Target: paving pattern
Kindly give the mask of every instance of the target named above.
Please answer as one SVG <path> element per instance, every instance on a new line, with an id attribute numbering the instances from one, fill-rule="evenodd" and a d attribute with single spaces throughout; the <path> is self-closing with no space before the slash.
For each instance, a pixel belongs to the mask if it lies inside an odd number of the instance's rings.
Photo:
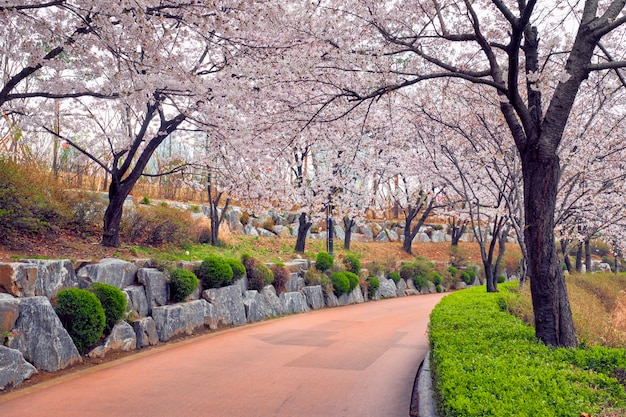
<path id="1" fill-rule="evenodd" d="M 94 416 L 171 417 L 175 416 L 248 417 L 258 416 L 305 417 L 408 417 L 412 388 L 418 367 L 428 348 L 426 331 L 430 312 L 443 295 L 433 294 L 385 300 L 300 314 L 206 335 L 193 340 L 176 343 L 99 367 L 0 396 L 0 417 L 49 416 L 53 417 Z"/>

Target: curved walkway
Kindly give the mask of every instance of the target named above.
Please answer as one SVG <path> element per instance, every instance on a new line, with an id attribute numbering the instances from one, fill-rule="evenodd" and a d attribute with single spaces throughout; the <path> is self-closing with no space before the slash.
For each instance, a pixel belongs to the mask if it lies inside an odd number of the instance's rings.
<path id="1" fill-rule="evenodd" d="M 419 364 L 428 350 L 427 327 L 430 312 L 441 298 L 440 293 L 385 300 L 291 316 L 211 334 L 149 351 L 0 397 L 0 417 L 53 416 L 108 416 L 158 417 L 191 416 L 231 417 L 244 416 L 327 417 L 332 416 L 371 417 L 408 417 L 413 384 Z"/>

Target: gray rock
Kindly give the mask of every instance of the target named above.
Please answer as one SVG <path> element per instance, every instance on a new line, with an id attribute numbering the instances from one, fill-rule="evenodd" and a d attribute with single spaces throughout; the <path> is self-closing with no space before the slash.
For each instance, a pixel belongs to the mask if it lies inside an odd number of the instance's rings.
<path id="1" fill-rule="evenodd" d="M 256 322 L 264 320 L 270 316 L 269 311 L 265 303 L 263 298 L 260 293 L 256 289 L 247 291 L 243 300 L 244 305 L 248 322 Z"/>
<path id="2" fill-rule="evenodd" d="M 465 282 L 461 281 L 455 283 L 455 288 L 458 290 L 465 289 L 467 288 L 467 284 Z"/>
<path id="3" fill-rule="evenodd" d="M 127 306 L 126 311 L 129 312 L 133 309 L 139 317 L 147 317 L 149 313 L 150 309 L 144 287 L 139 285 L 135 285 L 124 288 L 123 290 L 127 297 Z"/>
<path id="4" fill-rule="evenodd" d="M 95 264 L 86 265 L 78 270 L 77 274 L 81 287 L 88 287 L 91 282 L 101 282 L 115 286 L 121 289 L 131 285 L 136 282 L 136 277 L 138 268 L 136 264 L 113 258 L 106 258 Z"/>
<path id="5" fill-rule="evenodd" d="M 149 346 L 158 345 L 159 339 L 155 323 L 152 317 L 145 317 L 140 319 L 133 322 L 132 326 L 135 333 L 136 341 L 136 348 L 139 349 Z"/>
<path id="6" fill-rule="evenodd" d="M 304 278 L 298 273 L 292 272 L 289 278 L 285 284 L 286 291 L 289 292 L 293 292 L 300 291 L 305 285 Z"/>
<path id="7" fill-rule="evenodd" d="M 291 237 L 291 231 L 288 226 L 282 225 L 276 225 L 272 228 L 272 232 L 276 235 L 281 238 L 287 238 Z"/>
<path id="8" fill-rule="evenodd" d="M 36 368 L 25 360 L 22 354 L 19 350 L 13 349 L 0 345 L 0 392 L 6 388 L 19 386 L 25 379 L 29 379 L 33 374 L 37 372 Z"/>
<path id="9" fill-rule="evenodd" d="M 114 352 L 128 352 L 136 349 L 137 345 L 137 337 L 135 331 L 131 325 L 124 321 L 120 321 L 115 325 L 106 339 L 103 345 L 98 346 L 88 353 L 88 356 L 94 358 L 100 358 L 105 357 L 107 353 Z"/>
<path id="10" fill-rule="evenodd" d="M 19 315 L 19 299 L 16 298 L 9 294 L 0 293 L 0 336 L 14 328 L 16 322 Z"/>
<path id="11" fill-rule="evenodd" d="M 245 275 L 239 279 L 235 281 L 234 281 L 232 285 L 235 285 L 240 287 L 242 296 L 245 294 L 248 289 L 248 279 L 246 275 Z"/>
<path id="12" fill-rule="evenodd" d="M 444 237 L 446 236 L 444 232 L 441 230 L 434 230 L 431 235 L 431 241 L 435 243 L 445 242 L 446 238 Z"/>
<path id="13" fill-rule="evenodd" d="M 370 222 L 369 227 L 372 233 L 372 235 L 378 235 L 382 230 L 383 232 L 383 228 L 380 224 L 376 223 L 371 223 Z M 367 225 L 366 226 L 367 228 Z"/>
<path id="14" fill-rule="evenodd" d="M 420 233 L 417 233 L 413 240 L 413 242 L 417 242 L 426 243 L 431 242 L 431 239 L 428 234 L 422 232 L 418 232 Z"/>
<path id="15" fill-rule="evenodd" d="M 232 285 L 222 288 L 205 290 L 202 295 L 205 300 L 212 304 L 215 308 L 219 325 L 226 326 L 234 325 L 237 326 L 245 324 L 247 322 L 240 285 Z"/>
<path id="16" fill-rule="evenodd" d="M 38 269 L 36 265 L 20 263 L 0 263 L 0 292 L 8 293 L 16 297 L 32 297 L 36 295 Z"/>
<path id="17" fill-rule="evenodd" d="M 10 347 L 19 350 L 29 362 L 33 364 L 37 369 L 52 372 L 58 371 L 81 361 L 81 357 L 70 336 L 63 327 L 50 302 L 46 297 L 38 296 L 21 299 L 19 305 L 19 316 L 13 328 L 22 335 L 10 341 Z"/>
<path id="18" fill-rule="evenodd" d="M 337 297 L 334 293 L 329 293 L 331 294 L 325 294 L 325 303 L 327 307 L 336 307 L 341 305 L 338 298 Z"/>
<path id="19" fill-rule="evenodd" d="M 393 229 L 389 229 L 387 230 L 386 230 L 389 241 L 394 242 L 400 241 L 399 240 L 399 236 L 397 230 Z"/>
<path id="20" fill-rule="evenodd" d="M 308 269 L 308 260 L 306 259 L 299 258 L 285 263 L 285 266 L 290 269 L 291 272 L 303 273 L 307 271 Z"/>
<path id="21" fill-rule="evenodd" d="M 397 297 L 397 289 L 395 284 L 393 280 L 384 278 L 379 278 L 380 285 L 379 289 L 380 297 L 383 298 L 393 298 Z"/>
<path id="22" fill-rule="evenodd" d="M 202 300 L 195 300 L 190 302 L 178 303 L 173 305 L 157 306 L 152 309 L 152 316 L 154 320 L 159 340 L 165 342 L 176 336 L 183 335 L 190 335 L 199 330 L 204 329 L 205 317 L 205 309 Z"/>
<path id="23" fill-rule="evenodd" d="M 35 287 L 35 295 L 48 297 L 50 299 L 57 294 L 59 290 L 78 286 L 78 280 L 71 261 L 69 260 L 49 260 L 27 259 L 20 262 L 24 263 L 37 265 L 37 277 Z"/>
<path id="24" fill-rule="evenodd" d="M 280 316 L 284 314 L 283 305 L 276 293 L 275 289 L 272 285 L 268 285 L 263 288 L 260 293 L 267 308 L 269 313 L 268 317 L 276 317 Z"/>
<path id="25" fill-rule="evenodd" d="M 371 227 L 367 224 L 364 225 L 360 226 L 359 225 L 358 231 L 361 235 L 362 234 L 365 241 L 371 241 L 374 239 L 374 235 Z M 351 238 L 353 239 L 356 237 L 354 236 Z"/>
<path id="26" fill-rule="evenodd" d="M 363 294 L 359 286 L 348 294 L 342 294 L 338 299 L 339 305 L 348 305 L 360 303 L 364 302 Z"/>
<path id="27" fill-rule="evenodd" d="M 309 311 L 308 305 L 304 296 L 301 292 L 286 292 L 280 294 L 280 299 L 282 303 L 283 307 L 283 311 L 287 314 L 294 314 Z"/>
<path id="28" fill-rule="evenodd" d="M 375 239 L 376 242 L 388 242 L 390 241 L 389 236 L 386 230 L 381 230 L 383 231 L 379 232 Z"/>
<path id="29" fill-rule="evenodd" d="M 306 286 L 302 288 L 302 291 L 305 296 L 308 305 L 311 309 L 315 310 L 319 309 L 324 308 L 324 296 L 323 291 L 321 285 L 317 285 L 315 286 Z"/>
<path id="30" fill-rule="evenodd" d="M 215 306 L 203 299 L 201 299 L 202 304 L 204 309 L 204 324 L 210 328 L 210 329 L 214 330 L 218 329 L 219 319 Z"/>
<path id="31" fill-rule="evenodd" d="M 335 238 L 336 238 L 343 241 L 344 239 L 345 241 L 345 232 L 342 226 L 338 225 L 334 225 Z"/>
<path id="32" fill-rule="evenodd" d="M 240 208 L 230 206 L 224 214 L 224 218 L 229 227 L 230 227 L 231 231 L 235 231 L 237 228 L 242 226 L 240 220 L 241 216 L 241 212 Z"/>
<path id="33" fill-rule="evenodd" d="M 244 226 L 243 230 L 244 234 L 256 237 L 257 236 L 259 236 L 258 230 L 252 225 L 250 224 L 248 224 Z"/>
<path id="34" fill-rule="evenodd" d="M 256 228 L 258 236 L 263 237 L 276 237 L 276 235 L 270 231 L 267 230 L 261 227 Z"/>
<path id="35" fill-rule="evenodd" d="M 405 280 L 404 279 L 400 279 L 396 285 L 397 289 L 397 295 L 400 296 L 405 296 L 406 294 L 405 290 L 408 288 Z"/>
<path id="36" fill-rule="evenodd" d="M 144 285 L 148 302 L 149 315 L 153 307 L 162 306 L 167 304 L 169 297 L 169 288 L 165 274 L 157 269 L 153 268 L 142 268 L 137 273 L 138 282 Z"/>

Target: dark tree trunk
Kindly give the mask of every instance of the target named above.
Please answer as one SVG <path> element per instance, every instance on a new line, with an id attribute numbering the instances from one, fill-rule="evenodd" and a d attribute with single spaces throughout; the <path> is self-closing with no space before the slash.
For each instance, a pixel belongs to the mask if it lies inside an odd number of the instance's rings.
<path id="1" fill-rule="evenodd" d="M 425 201 L 426 200 L 421 200 L 415 206 L 409 205 L 407 207 L 404 211 L 405 215 L 405 221 L 403 251 L 412 256 L 412 242 L 421 227 L 422 227 L 428 216 L 434 207 L 434 200 L 430 200 L 424 209 Z M 412 227 L 411 225 L 413 221 L 419 213 L 422 208 L 424 208 L 420 217 L 416 225 Z"/>
<path id="2" fill-rule="evenodd" d="M 570 241 L 567 239 L 561 239 L 560 242 L 562 255 L 563 255 L 564 262 L 568 272 L 572 274 L 572 268 L 571 261 L 569 257 L 569 252 L 568 254 L 567 247 Z"/>
<path id="3" fill-rule="evenodd" d="M 133 187 L 134 183 L 129 185 L 120 185 L 116 182 L 112 181 L 109 187 L 109 203 L 105 211 L 104 218 L 104 223 L 101 244 L 107 247 L 120 247 L 120 241 L 119 234 L 120 232 L 120 225 L 123 212 L 123 206 L 125 201 Z"/>
<path id="4" fill-rule="evenodd" d="M 548 345 L 555 346 L 573 347 L 578 346 L 563 273 L 557 253 L 554 235 L 554 214 L 560 170 L 559 158 L 554 155 L 541 155 L 535 148 L 521 150 L 524 184 L 525 224 L 525 237 L 529 258 L 529 274 L 535 320 L 536 337 Z"/>
<path id="5" fill-rule="evenodd" d="M 590 243 L 590 239 L 586 238 L 584 242 L 585 252 L 585 264 L 587 274 L 592 272 L 591 251 Z"/>
<path id="6" fill-rule="evenodd" d="M 308 232 L 312 225 L 313 222 L 307 221 L 307 217 L 306 213 L 301 213 L 299 217 L 298 233 L 295 247 L 295 251 L 301 253 L 305 252 L 305 247 L 306 237 Z"/>
<path id="7" fill-rule="evenodd" d="M 330 255 L 334 256 L 334 222 L 332 218 L 333 217 L 328 217 L 327 222 L 327 251 Z"/>
<path id="8" fill-rule="evenodd" d="M 577 245 L 577 249 L 576 253 L 575 264 L 576 272 L 582 272 L 582 268 L 583 262 L 582 264 L 583 252 L 583 242 L 578 241 Z"/>
<path id="9" fill-rule="evenodd" d="M 219 228 L 222 223 L 230 202 L 230 198 L 226 199 L 223 209 L 220 214 L 219 206 L 219 202 L 223 194 L 222 192 L 213 192 L 211 184 L 212 184 L 211 173 L 208 177 L 207 189 L 209 206 L 209 215 L 211 227 L 210 244 L 213 246 L 219 246 Z"/>
<path id="10" fill-rule="evenodd" d="M 448 220 L 448 224 L 450 228 L 451 234 L 451 246 L 457 246 L 460 239 L 465 232 L 468 222 L 466 221 L 461 222 L 461 220 L 454 217 Z"/>
<path id="11" fill-rule="evenodd" d="M 346 216 L 345 218 L 344 216 L 343 222 L 345 230 L 344 249 L 346 250 L 350 250 L 350 249 L 352 230 L 355 224 L 355 221 Z"/>

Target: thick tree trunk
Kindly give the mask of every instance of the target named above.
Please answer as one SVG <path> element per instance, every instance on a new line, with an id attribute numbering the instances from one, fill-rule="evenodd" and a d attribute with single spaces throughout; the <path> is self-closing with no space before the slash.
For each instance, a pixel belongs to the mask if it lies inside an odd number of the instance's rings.
<path id="1" fill-rule="evenodd" d="M 331 216 L 327 220 L 327 251 L 330 255 L 334 256 L 334 222 Z"/>
<path id="2" fill-rule="evenodd" d="M 548 345 L 555 346 L 573 347 L 577 346 L 576 336 L 562 269 L 557 255 L 554 232 L 554 214 L 560 170 L 560 164 L 557 156 L 542 156 L 534 149 L 528 149 L 521 153 L 524 185 L 525 223 L 526 224 L 525 237 L 529 258 L 529 274 L 535 320 L 536 337 Z"/>
<path id="3" fill-rule="evenodd" d="M 590 239 L 585 239 L 584 243 L 585 251 L 585 264 L 587 274 L 592 272 L 591 251 L 590 243 Z"/>
<path id="4" fill-rule="evenodd" d="M 305 247 L 306 237 L 308 232 L 312 225 L 312 222 L 307 221 L 307 217 L 306 213 L 301 213 L 299 217 L 298 233 L 295 248 L 294 250 L 297 252 L 302 253 L 305 251 Z"/>
<path id="5" fill-rule="evenodd" d="M 132 186 L 119 186 L 114 181 L 109 186 L 109 203 L 105 211 L 103 232 L 101 244 L 106 247 L 120 247 L 120 239 L 119 235 L 120 231 L 120 225 L 123 212 L 123 206 L 126 199 L 132 188 Z"/>
<path id="6" fill-rule="evenodd" d="M 460 239 L 465 232 L 466 227 L 468 222 L 462 222 L 454 218 L 448 222 L 451 232 L 451 246 L 457 246 Z"/>
<path id="7" fill-rule="evenodd" d="M 355 220 L 348 218 L 350 217 L 344 217 L 343 221 L 344 225 L 345 232 L 344 245 L 344 249 L 346 250 L 350 250 L 350 249 L 352 230 L 355 224 Z"/>
<path id="8" fill-rule="evenodd" d="M 582 272 L 582 268 L 583 262 L 582 264 L 583 252 L 583 243 L 579 241 L 577 244 L 577 248 L 575 262 L 575 266 L 576 272 Z"/>

